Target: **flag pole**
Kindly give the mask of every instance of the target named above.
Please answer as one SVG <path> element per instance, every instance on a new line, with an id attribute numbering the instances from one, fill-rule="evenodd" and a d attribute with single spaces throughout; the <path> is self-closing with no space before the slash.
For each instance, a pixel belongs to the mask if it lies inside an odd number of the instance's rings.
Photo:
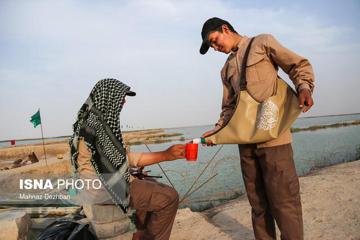
<path id="1" fill-rule="evenodd" d="M 47 161 L 45 147 L 44 138 L 43 134 L 43 130 L 42 123 L 40 123 L 41 129 L 42 140 L 43 144 L 43 148 L 45 159 L 46 166 L 48 166 Z"/>

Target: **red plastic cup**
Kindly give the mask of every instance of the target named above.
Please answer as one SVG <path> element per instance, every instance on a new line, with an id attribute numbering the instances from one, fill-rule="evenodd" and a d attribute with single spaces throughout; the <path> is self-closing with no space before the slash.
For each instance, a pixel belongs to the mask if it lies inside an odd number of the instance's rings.
<path id="1" fill-rule="evenodd" d="M 198 148 L 198 144 L 191 143 L 187 143 L 186 146 L 186 154 L 185 154 L 187 162 L 188 161 L 195 161 L 197 160 Z"/>

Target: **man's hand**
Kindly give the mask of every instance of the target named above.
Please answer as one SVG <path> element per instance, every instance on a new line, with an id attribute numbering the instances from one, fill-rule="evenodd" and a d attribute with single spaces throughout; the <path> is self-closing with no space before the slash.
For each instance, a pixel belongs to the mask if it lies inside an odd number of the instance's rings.
<path id="1" fill-rule="evenodd" d="M 208 131 L 203 134 L 202 134 L 201 138 L 204 138 L 208 136 L 213 134 L 216 130 L 214 129 L 209 131 Z M 208 140 L 206 143 L 207 146 L 213 146 L 216 144 L 214 144 L 210 141 Z"/>
<path id="2" fill-rule="evenodd" d="M 299 107 L 302 108 L 302 112 L 307 112 L 313 105 L 314 104 L 313 99 L 311 95 L 311 93 L 309 89 L 303 88 L 305 89 L 300 90 L 299 95 L 298 93 Z"/>
<path id="3" fill-rule="evenodd" d="M 166 155 L 166 159 L 169 160 L 174 160 L 178 159 L 185 158 L 185 146 L 180 144 L 177 144 L 170 147 L 165 151 L 164 151 Z"/>

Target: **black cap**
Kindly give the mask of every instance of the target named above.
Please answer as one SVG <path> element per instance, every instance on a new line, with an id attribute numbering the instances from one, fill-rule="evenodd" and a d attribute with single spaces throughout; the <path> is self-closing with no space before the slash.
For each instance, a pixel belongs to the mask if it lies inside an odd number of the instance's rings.
<path id="1" fill-rule="evenodd" d="M 225 24 L 229 26 L 231 26 L 228 22 L 222 19 L 215 17 L 208 19 L 203 25 L 201 33 L 202 39 L 203 41 L 201 46 L 200 51 L 201 54 L 205 54 L 208 50 L 210 46 L 209 47 L 208 39 L 207 39 L 209 34 L 213 31 Z"/>
<path id="2" fill-rule="evenodd" d="M 136 93 L 132 91 L 128 90 L 126 94 L 128 96 L 136 96 Z"/>

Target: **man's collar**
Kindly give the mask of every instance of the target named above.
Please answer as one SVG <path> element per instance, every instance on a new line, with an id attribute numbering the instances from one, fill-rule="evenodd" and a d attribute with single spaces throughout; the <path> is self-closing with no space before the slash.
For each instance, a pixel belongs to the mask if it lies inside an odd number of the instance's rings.
<path id="1" fill-rule="evenodd" d="M 249 38 L 248 37 L 244 35 L 241 39 L 237 45 L 237 49 L 236 51 L 232 51 L 231 54 L 235 53 L 240 49 L 244 48 L 246 43 L 247 42 Z"/>

